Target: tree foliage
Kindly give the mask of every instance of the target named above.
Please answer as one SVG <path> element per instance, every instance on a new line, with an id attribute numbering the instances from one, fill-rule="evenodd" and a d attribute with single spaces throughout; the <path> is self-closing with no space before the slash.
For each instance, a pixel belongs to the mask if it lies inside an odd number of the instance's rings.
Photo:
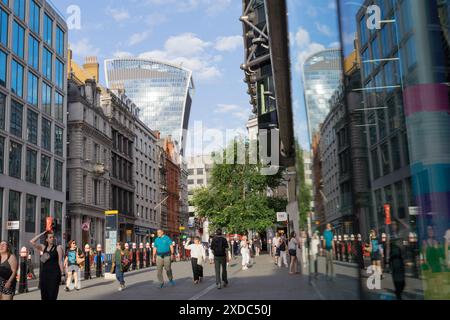
<path id="1" fill-rule="evenodd" d="M 311 185 L 306 184 L 305 173 L 304 156 L 303 155 L 304 151 L 296 141 L 296 167 L 298 178 L 298 184 L 299 188 L 298 197 L 298 203 L 300 219 L 300 227 L 304 226 L 306 228 L 308 214 L 311 209 L 311 203 L 312 199 L 311 192 Z"/>
<path id="2" fill-rule="evenodd" d="M 238 163 L 238 150 L 237 144 L 242 142 L 235 142 L 221 153 L 224 160 L 229 155 L 234 154 L 233 164 L 226 164 L 222 161 L 215 163 L 212 169 L 209 187 L 196 190 L 193 197 L 193 202 L 199 216 L 208 218 L 214 227 L 226 228 L 228 232 L 239 233 L 244 233 L 250 230 L 262 231 L 274 224 L 276 220 L 276 211 L 285 211 L 287 203 L 285 199 L 268 196 L 268 191 L 279 186 L 282 180 L 282 169 L 276 175 L 268 176 L 260 174 L 261 164 L 249 164 L 248 150 L 249 146 L 245 143 L 246 157 L 245 165 Z"/>

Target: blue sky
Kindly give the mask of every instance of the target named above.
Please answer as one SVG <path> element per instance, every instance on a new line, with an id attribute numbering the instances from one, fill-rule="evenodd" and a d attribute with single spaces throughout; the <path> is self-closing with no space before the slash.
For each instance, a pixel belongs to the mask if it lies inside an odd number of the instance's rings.
<path id="1" fill-rule="evenodd" d="M 82 64 L 85 56 L 98 56 L 101 66 L 101 83 L 105 85 L 103 65 L 104 59 L 120 56 L 129 56 L 152 57 L 179 63 L 193 70 L 196 89 L 191 115 L 190 130 L 196 121 L 201 121 L 204 129 L 216 129 L 223 130 L 236 128 L 245 129 L 245 125 L 251 110 L 243 73 L 239 68 L 244 58 L 242 34 L 242 26 L 239 20 L 242 11 L 241 0 L 79 0 L 59 0 L 53 1 L 60 12 L 66 15 L 67 8 L 75 3 L 81 10 L 81 30 L 70 30 L 69 40 L 76 61 Z M 307 143 L 303 96 L 300 80 L 300 61 L 312 51 L 336 45 L 337 37 L 334 0 L 288 0 L 292 51 L 295 123 L 297 136 L 305 147 Z M 191 151 L 196 154 L 200 150 Z"/>

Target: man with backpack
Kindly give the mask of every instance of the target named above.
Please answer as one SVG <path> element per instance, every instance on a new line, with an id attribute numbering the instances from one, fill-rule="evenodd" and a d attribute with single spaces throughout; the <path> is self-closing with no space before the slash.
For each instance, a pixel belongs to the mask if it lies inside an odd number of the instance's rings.
<path id="1" fill-rule="evenodd" d="M 217 288 L 220 289 L 222 288 L 222 281 L 225 288 L 228 284 L 227 272 L 228 252 L 228 242 L 222 234 L 222 230 L 218 229 L 216 232 L 216 236 L 213 239 L 211 243 L 211 249 L 214 255 L 215 269 L 216 280 Z M 220 270 L 222 267 L 222 276 L 221 278 Z"/>

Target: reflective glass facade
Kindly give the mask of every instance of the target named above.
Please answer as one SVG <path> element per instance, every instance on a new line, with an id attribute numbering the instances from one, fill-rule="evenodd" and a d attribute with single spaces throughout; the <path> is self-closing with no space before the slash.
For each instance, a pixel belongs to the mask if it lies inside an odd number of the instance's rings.
<path id="1" fill-rule="evenodd" d="M 341 54 L 339 49 L 332 49 L 319 52 L 309 57 L 305 62 L 303 66 L 303 78 L 308 125 L 310 141 L 315 133 L 319 131 L 320 125 L 326 118 L 330 110 L 329 100 L 333 94 L 338 88 L 340 83 L 342 71 L 341 70 Z"/>
<path id="2" fill-rule="evenodd" d="M 157 130 L 161 132 L 162 137 L 171 135 L 179 144 L 182 148 L 185 138 L 183 134 L 183 129 L 187 130 L 189 122 L 189 118 L 194 87 L 192 76 L 192 72 L 179 66 L 169 64 L 150 60 L 128 59 L 116 59 L 105 61 L 106 78 L 108 87 L 115 90 L 125 90 L 126 95 L 137 105 L 140 110 L 140 117 L 143 122 L 153 130 Z"/>

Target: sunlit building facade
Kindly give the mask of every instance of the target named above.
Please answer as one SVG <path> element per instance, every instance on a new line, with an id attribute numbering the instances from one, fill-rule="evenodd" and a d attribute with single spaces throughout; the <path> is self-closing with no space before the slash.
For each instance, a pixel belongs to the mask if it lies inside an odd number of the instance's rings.
<path id="1" fill-rule="evenodd" d="M 186 132 L 188 128 L 193 95 L 194 91 L 194 85 L 191 71 L 180 66 L 160 61 L 139 59 L 131 58 L 133 59 L 111 59 L 105 61 L 105 68 L 107 87 L 116 90 L 124 90 L 129 98 L 133 100 L 140 110 L 140 115 L 143 122 L 152 129 L 160 132 L 162 137 L 172 136 L 173 139 L 179 146 L 183 155 L 184 151 L 184 146 L 186 142 Z"/>
<path id="2" fill-rule="evenodd" d="M 340 85 L 342 72 L 341 67 L 341 51 L 338 49 L 330 49 L 315 53 L 306 60 L 303 65 L 303 80 L 309 135 L 309 139 L 312 139 L 313 135 L 320 130 L 320 125 L 326 118 L 330 110 L 329 100 Z"/>

